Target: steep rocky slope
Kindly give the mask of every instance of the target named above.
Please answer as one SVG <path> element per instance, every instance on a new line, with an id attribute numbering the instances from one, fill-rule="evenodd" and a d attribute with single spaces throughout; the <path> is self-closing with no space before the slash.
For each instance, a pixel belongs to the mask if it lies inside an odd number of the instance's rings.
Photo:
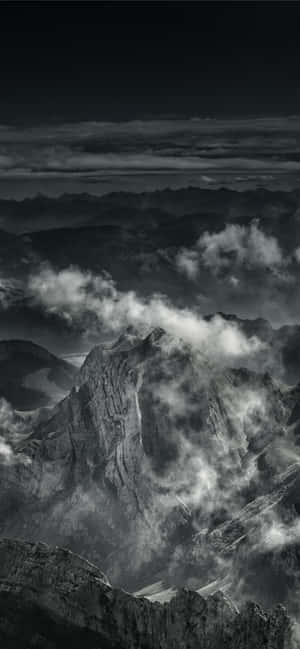
<path id="1" fill-rule="evenodd" d="M 268 614 L 256 605 L 248 603 L 239 610 L 221 593 L 205 599 L 195 592 L 183 589 L 166 605 L 151 602 L 143 598 L 136 598 L 123 591 L 112 588 L 101 571 L 76 555 L 60 548 L 51 549 L 43 544 L 32 544 L 4 539 L 0 544 L 0 632 L 1 646 L 6 649 L 62 649 L 66 647 L 98 649 L 199 649 L 293 649 L 293 625 L 280 605 Z"/>

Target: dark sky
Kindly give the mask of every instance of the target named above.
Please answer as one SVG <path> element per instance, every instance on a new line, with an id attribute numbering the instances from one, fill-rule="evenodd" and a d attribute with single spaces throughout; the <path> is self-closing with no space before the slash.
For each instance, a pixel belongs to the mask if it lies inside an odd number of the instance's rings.
<path id="1" fill-rule="evenodd" d="M 225 116 L 300 113 L 300 4 L 296 2 L 125 2 L 7 2 L 0 5 L 0 121 L 26 123 L 68 120 L 118 120 L 166 115 L 186 116 L 203 115 Z"/>

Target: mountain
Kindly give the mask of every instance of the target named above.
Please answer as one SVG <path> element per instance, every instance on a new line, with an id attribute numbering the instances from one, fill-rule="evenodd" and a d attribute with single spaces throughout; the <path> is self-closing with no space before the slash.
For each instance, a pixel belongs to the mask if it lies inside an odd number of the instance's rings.
<path id="1" fill-rule="evenodd" d="M 216 190 L 189 187 L 176 190 L 167 189 L 148 192 L 116 192 L 99 196 L 87 194 L 64 194 L 54 199 L 41 194 L 20 201 L 0 199 L 0 225 L 3 229 L 16 234 L 56 228 L 87 226 L 137 224 L 152 220 L 162 222 L 167 216 L 175 218 L 191 215 L 203 215 L 207 220 L 207 224 L 214 219 L 221 223 L 246 217 L 250 219 L 260 217 L 275 223 L 280 220 L 287 222 L 299 207 L 300 194 L 298 190 L 290 191 L 272 191 L 262 188 L 242 192 L 223 188 Z"/>
<path id="2" fill-rule="evenodd" d="M 20 340 L 0 340 L 0 395 L 10 402 L 16 410 L 30 410 L 51 404 L 62 399 L 72 387 L 76 373 L 76 368 L 68 362 L 58 358 L 42 347 L 30 341 Z"/>
<path id="3" fill-rule="evenodd" d="M 112 588 L 103 573 L 93 565 L 62 548 L 51 548 L 41 543 L 33 544 L 3 539 L 0 543 L 0 600 L 1 606 L 0 633 L 1 645 L 7 649 L 64 649 L 68 647 L 94 649 L 132 649 L 137 646 L 146 649 L 194 649 L 199 648 L 208 649 L 293 649 L 293 625 L 283 607 L 279 606 L 267 613 L 253 603 L 248 603 L 239 610 L 221 592 L 205 599 L 195 592 L 183 589 L 166 605 L 151 602 L 147 599 L 134 597 L 123 591 Z"/>
<path id="4" fill-rule="evenodd" d="M 176 589 L 185 586 L 200 590 L 212 583 L 226 582 L 231 596 L 241 602 L 258 589 L 260 574 L 255 572 L 255 561 L 265 556 L 264 565 L 269 577 L 265 584 L 264 601 L 290 601 L 291 592 L 299 585 L 298 551 L 294 551 L 292 575 L 287 548 L 297 545 L 299 502 L 299 467 L 297 450 L 300 413 L 300 387 L 290 388 L 269 377 L 244 368 L 229 369 L 213 368 L 191 348 L 157 329 L 143 339 L 128 332 L 114 343 L 95 347 L 88 356 L 69 395 L 38 420 L 21 440 L 11 443 L 10 457 L 2 461 L 1 512 L 1 535 L 63 545 L 101 565 L 115 585 L 134 591 L 157 581 L 163 581 Z M 272 587 L 280 566 L 282 576 L 289 576 L 289 591 Z M 296 533 L 285 542 L 283 537 L 288 525 Z M 240 579 L 240 568 L 248 579 Z"/>

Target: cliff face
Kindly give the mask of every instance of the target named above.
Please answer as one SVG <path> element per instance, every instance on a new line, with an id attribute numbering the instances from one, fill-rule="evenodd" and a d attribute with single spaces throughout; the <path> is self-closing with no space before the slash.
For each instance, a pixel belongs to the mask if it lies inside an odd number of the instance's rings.
<path id="1" fill-rule="evenodd" d="M 291 510 L 298 502 L 296 483 L 299 468 L 290 469 L 291 457 L 281 452 L 281 444 L 288 444 L 290 432 L 287 423 L 298 399 L 297 390 L 292 393 L 265 374 L 260 375 L 245 369 L 214 370 L 176 341 L 171 340 L 160 330 L 156 330 L 144 340 L 128 334 L 110 347 L 96 347 L 89 355 L 70 394 L 39 421 L 31 435 L 13 448 L 13 456 L 2 466 L 3 476 L 0 505 L 1 536 L 12 536 L 64 545 L 101 565 L 116 584 L 133 590 L 161 575 L 167 576 L 179 587 L 195 576 L 198 588 L 219 575 L 219 557 L 234 555 L 242 539 L 248 536 L 263 511 L 278 508 L 285 502 Z"/>
<path id="2" fill-rule="evenodd" d="M 103 573 L 93 565 L 68 551 L 61 548 L 50 548 L 42 543 L 34 544 L 4 539 L 0 543 L 0 637 L 2 646 L 6 649 L 32 649 L 63 649 L 67 646 L 77 649 L 84 646 L 88 649 L 200 649 L 290 649 L 292 645 L 292 625 L 283 607 L 279 606 L 268 614 L 255 604 L 248 603 L 239 612 L 221 592 L 206 599 L 196 593 L 183 588 L 167 605 L 150 602 L 143 598 L 136 598 L 120 590 L 112 589 Z"/>

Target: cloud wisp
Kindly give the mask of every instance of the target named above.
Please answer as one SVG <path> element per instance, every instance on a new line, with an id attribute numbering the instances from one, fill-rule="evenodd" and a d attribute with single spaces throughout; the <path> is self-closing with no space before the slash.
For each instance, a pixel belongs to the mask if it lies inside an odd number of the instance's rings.
<path id="1" fill-rule="evenodd" d="M 97 326 L 111 333 L 120 332 L 130 326 L 143 333 L 149 332 L 156 327 L 160 327 L 173 336 L 180 339 L 202 352 L 210 363 L 235 363 L 259 353 L 263 348 L 261 341 L 255 336 L 247 338 L 236 325 L 216 316 L 210 322 L 204 319 L 192 309 L 175 307 L 164 295 L 155 294 L 147 300 L 139 297 L 135 291 L 122 292 L 118 290 L 112 278 L 106 274 L 97 275 L 72 267 L 57 271 L 48 264 L 44 264 L 38 273 L 29 278 L 28 291 L 32 301 L 51 313 L 57 313 L 71 323 L 87 322 L 86 318 L 90 316 Z"/>
<path id="2" fill-rule="evenodd" d="M 0 398 L 0 464 L 11 465 L 18 463 L 28 464 L 31 462 L 30 458 L 21 453 L 15 453 L 15 446 L 27 435 L 29 435 L 30 430 L 29 430 L 25 420 L 15 412 L 9 402 L 4 398 Z"/>

